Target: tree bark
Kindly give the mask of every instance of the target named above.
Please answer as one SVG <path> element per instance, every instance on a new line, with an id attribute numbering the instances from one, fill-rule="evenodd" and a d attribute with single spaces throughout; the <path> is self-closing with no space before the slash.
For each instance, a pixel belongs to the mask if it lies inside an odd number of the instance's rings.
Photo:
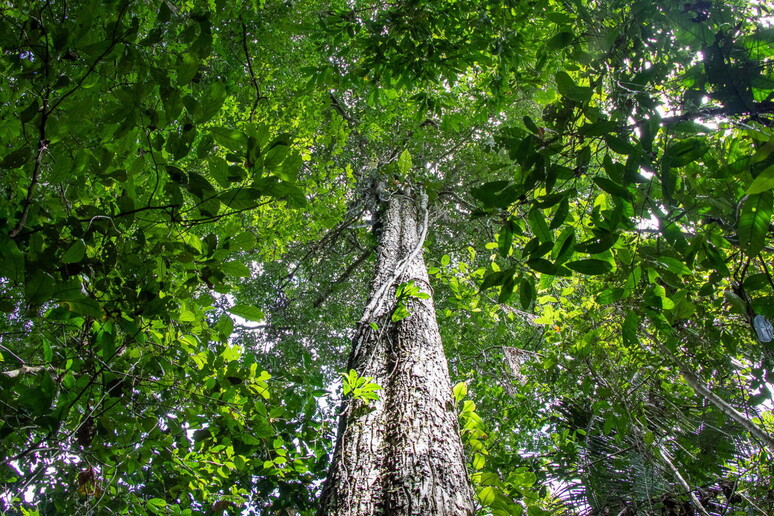
<path id="1" fill-rule="evenodd" d="M 377 262 L 367 307 L 354 338 L 348 369 L 355 369 L 360 376 L 372 377 L 382 388 L 379 399 L 368 404 L 356 399 L 346 400 L 343 405 L 334 457 L 322 494 L 319 515 L 472 515 L 474 511 L 472 491 L 469 483 L 449 376 L 432 300 L 413 297 L 403 300 L 411 315 L 399 321 L 392 321 L 391 317 L 398 303 L 395 293 L 398 285 L 411 281 L 424 292 L 431 293 L 426 267 L 421 252 L 427 223 L 426 198 L 416 201 L 408 196 L 393 194 L 380 215 L 383 230 L 379 239 Z"/>

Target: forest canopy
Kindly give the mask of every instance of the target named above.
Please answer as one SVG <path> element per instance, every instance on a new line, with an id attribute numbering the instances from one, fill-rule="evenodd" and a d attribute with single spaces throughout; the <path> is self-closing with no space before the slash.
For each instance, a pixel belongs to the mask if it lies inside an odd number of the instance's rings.
<path id="1" fill-rule="evenodd" d="M 765 0 L 620 0 L 184 0 L 2 0 L 0 12 L 0 510 L 13 514 L 352 514 L 336 505 L 336 485 L 346 485 L 346 439 L 355 419 L 403 418 L 386 428 L 368 427 L 390 461 L 416 421 L 448 417 L 449 439 L 423 459 L 458 462 L 461 503 L 480 515 L 619 514 L 769 514 L 774 512 L 774 326 L 774 5 Z M 388 380 L 395 370 L 418 382 L 403 394 L 440 413 L 408 410 Z M 403 342 L 443 342 L 439 356 L 422 347 L 399 353 Z M 386 483 L 382 514 L 400 513 Z M 411 487 L 394 470 L 373 477 Z M 421 320 L 428 336 L 406 333 Z M 365 367 L 379 358 L 383 379 Z"/>

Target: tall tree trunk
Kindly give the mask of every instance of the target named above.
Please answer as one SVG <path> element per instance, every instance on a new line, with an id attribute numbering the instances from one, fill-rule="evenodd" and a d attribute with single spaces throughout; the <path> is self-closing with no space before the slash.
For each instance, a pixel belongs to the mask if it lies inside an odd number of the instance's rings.
<path id="1" fill-rule="evenodd" d="M 470 515 L 474 513 L 472 492 L 468 479 L 446 361 L 431 299 L 410 298 L 403 301 L 411 314 L 400 321 L 390 321 L 398 301 L 395 294 L 398 285 L 411 281 L 424 292 L 431 293 L 426 267 L 421 252 L 427 222 L 426 199 L 417 202 L 409 196 L 394 194 L 380 215 L 382 226 L 376 268 L 367 307 L 354 339 L 349 364 L 359 375 L 371 377 L 381 386 L 380 399 L 366 404 L 358 400 L 349 400 L 344 404 L 334 458 L 322 493 L 320 515 Z"/>

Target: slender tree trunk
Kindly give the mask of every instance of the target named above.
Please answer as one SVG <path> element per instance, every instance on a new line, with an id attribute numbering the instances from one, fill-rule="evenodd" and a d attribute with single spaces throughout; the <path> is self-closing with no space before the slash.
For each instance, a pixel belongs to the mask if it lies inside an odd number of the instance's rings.
<path id="1" fill-rule="evenodd" d="M 426 203 L 395 193 L 380 216 L 383 227 L 379 243 L 377 262 L 369 302 L 354 339 L 349 364 L 359 375 L 372 377 L 381 386 L 380 399 L 367 405 L 357 400 L 347 401 L 343 407 L 334 457 L 322 495 L 319 515 L 473 515 L 473 493 L 469 484 L 446 361 L 437 325 L 432 299 L 411 298 L 404 301 L 411 315 L 399 321 L 390 321 L 397 302 L 395 294 L 398 285 L 412 281 L 424 292 L 431 293 L 421 249 L 426 228 Z"/>

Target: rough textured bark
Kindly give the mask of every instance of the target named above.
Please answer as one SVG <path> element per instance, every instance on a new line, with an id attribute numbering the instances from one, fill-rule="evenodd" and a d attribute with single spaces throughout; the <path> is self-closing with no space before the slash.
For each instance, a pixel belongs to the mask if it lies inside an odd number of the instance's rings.
<path id="1" fill-rule="evenodd" d="M 339 433 L 333 462 L 322 494 L 320 515 L 469 515 L 474 513 L 472 491 L 469 484 L 446 361 L 431 299 L 410 298 L 405 301 L 411 315 L 399 321 L 390 321 L 397 303 L 395 293 L 398 285 L 411 281 L 425 292 L 432 293 L 421 250 L 426 208 L 412 198 L 396 194 L 391 197 L 381 216 L 383 226 L 378 249 L 378 257 L 368 305 L 355 337 L 348 367 L 362 376 L 370 376 L 381 386 L 380 399 L 367 405 L 356 400 L 345 403 L 339 424 Z"/>

